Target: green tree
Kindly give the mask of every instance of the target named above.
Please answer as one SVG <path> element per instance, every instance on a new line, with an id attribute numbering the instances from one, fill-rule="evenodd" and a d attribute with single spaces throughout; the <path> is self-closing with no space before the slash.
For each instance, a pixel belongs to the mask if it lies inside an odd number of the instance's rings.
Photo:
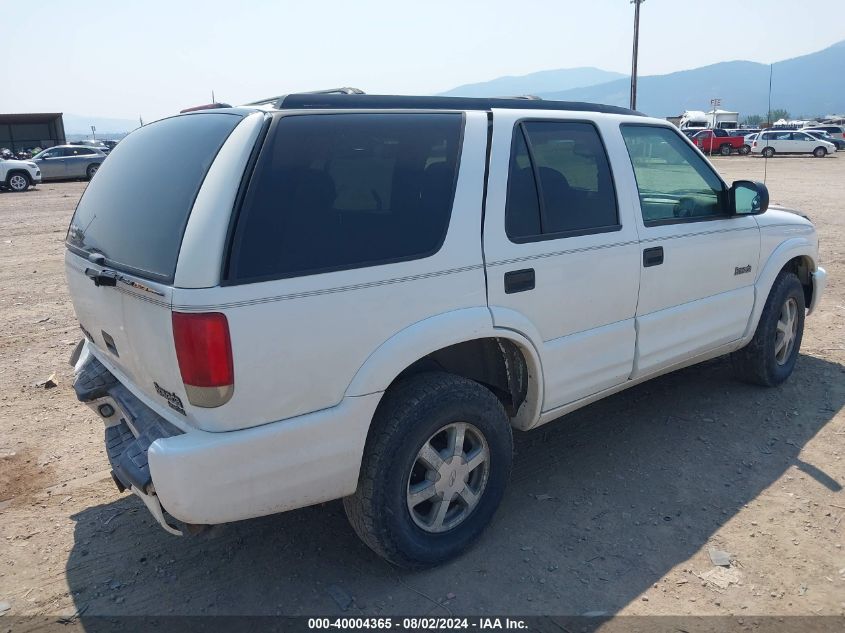
<path id="1" fill-rule="evenodd" d="M 761 115 L 749 115 L 745 117 L 744 122 L 745 125 L 755 127 L 753 126 L 758 126 L 765 121 L 765 117 Z"/>
<path id="2" fill-rule="evenodd" d="M 770 113 L 770 118 L 772 122 L 776 121 L 780 119 L 790 119 L 790 114 L 787 110 L 783 109 L 773 109 Z"/>

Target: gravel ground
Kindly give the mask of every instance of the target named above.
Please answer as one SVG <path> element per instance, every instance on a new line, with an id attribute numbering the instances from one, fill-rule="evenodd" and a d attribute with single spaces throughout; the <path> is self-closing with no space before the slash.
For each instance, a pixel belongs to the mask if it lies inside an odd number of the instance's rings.
<path id="1" fill-rule="evenodd" d="M 803 615 L 845 613 L 845 496 L 842 492 L 845 385 L 845 155 L 823 159 L 776 157 L 767 164 L 772 201 L 805 210 L 820 228 L 823 264 L 831 276 L 822 307 L 809 320 L 794 376 L 780 388 L 766 390 L 735 382 L 724 358 L 693 367 L 618 394 L 531 433 L 519 434 L 513 479 L 501 509 L 478 545 L 462 558 L 436 569 L 412 573 L 397 571 L 377 558 L 353 536 L 338 502 L 216 528 L 198 537 L 175 538 L 157 527 L 139 500 L 117 492 L 108 475 L 100 422 L 73 397 L 68 356 L 79 335 L 62 275 L 63 240 L 72 210 L 86 183 L 48 183 L 24 194 L 0 193 L 0 353 L 0 603 L 8 603 L 8 614 L 311 614 L 584 614 Z M 763 178 L 764 160 L 747 157 L 713 159 L 727 179 Z M 731 567 L 714 567 L 708 553 L 711 548 L 731 553 Z M 54 374 L 55 388 L 39 385 Z"/>

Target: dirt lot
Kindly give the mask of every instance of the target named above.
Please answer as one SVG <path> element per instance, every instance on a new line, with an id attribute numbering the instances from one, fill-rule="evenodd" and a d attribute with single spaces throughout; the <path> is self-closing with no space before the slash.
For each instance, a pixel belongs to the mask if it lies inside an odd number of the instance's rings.
<path id="1" fill-rule="evenodd" d="M 108 476 L 101 423 L 74 398 L 67 358 L 79 335 L 65 287 L 62 266 L 64 233 L 84 182 L 46 184 L 24 194 L 0 194 L 0 354 L 0 600 L 13 614 L 342 614 L 450 614 L 802 614 L 845 614 L 845 511 L 843 445 L 845 433 L 845 155 L 825 159 L 777 158 L 767 162 L 772 201 L 807 211 L 821 231 L 822 259 L 831 279 L 819 313 L 810 318 L 795 375 L 782 387 L 768 391 L 735 382 L 723 358 L 662 378 L 600 402 L 534 432 L 518 435 L 514 476 L 501 510 L 479 544 L 462 558 L 440 568 L 418 573 L 399 572 L 377 558 L 353 536 L 338 502 L 217 528 L 197 538 L 175 538 L 157 527 L 139 500 L 117 491 Z M 732 157 L 713 160 L 727 179 L 763 179 L 763 159 Z M 732 553 L 731 568 L 715 568 L 707 555 L 710 547 Z M 55 373 L 56 388 L 38 386 Z"/>

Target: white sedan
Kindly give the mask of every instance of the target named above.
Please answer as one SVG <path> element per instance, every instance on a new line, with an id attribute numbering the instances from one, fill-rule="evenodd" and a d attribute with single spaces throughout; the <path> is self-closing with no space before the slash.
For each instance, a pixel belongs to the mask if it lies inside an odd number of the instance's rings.
<path id="1" fill-rule="evenodd" d="M 836 149 L 834 144 L 815 138 L 805 132 L 792 130 L 768 130 L 760 133 L 752 143 L 751 150 L 753 154 L 760 154 L 768 158 L 773 156 L 777 153 L 784 154 L 794 154 L 807 153 L 822 158 L 829 154 L 835 153 Z"/>

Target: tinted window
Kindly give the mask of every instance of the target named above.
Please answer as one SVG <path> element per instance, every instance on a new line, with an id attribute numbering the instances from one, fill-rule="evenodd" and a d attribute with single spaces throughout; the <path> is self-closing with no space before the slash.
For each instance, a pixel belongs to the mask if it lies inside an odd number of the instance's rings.
<path id="1" fill-rule="evenodd" d="M 506 231 L 509 236 L 515 238 L 541 235 L 539 196 L 534 175 L 522 126 L 517 126 L 514 130 L 514 140 L 509 172 L 506 214 Z"/>
<path id="2" fill-rule="evenodd" d="M 172 281 L 183 234 L 193 203 L 207 171 L 227 136 L 242 119 L 238 115 L 209 113 L 174 117 L 144 126 L 126 137 L 104 162 L 80 201 L 67 234 L 67 243 L 72 249 L 105 254 L 108 265 L 163 281 Z M 161 155 L 164 148 L 177 146 L 181 149 L 162 160 Z"/>
<path id="3" fill-rule="evenodd" d="M 278 119 L 261 152 L 237 222 L 228 274 L 229 280 L 250 281 L 360 267 L 429 256 L 440 248 L 448 226 L 456 179 L 462 124 L 461 114 L 392 114 L 345 114 L 285 116 Z"/>
<path id="4" fill-rule="evenodd" d="M 672 129 L 655 126 L 623 125 L 621 129 L 636 176 L 643 219 L 646 224 L 721 216 L 726 214 L 724 187 L 722 182 L 703 157 L 695 151 Z"/>
<path id="5" fill-rule="evenodd" d="M 591 123 L 547 121 L 527 121 L 515 128 L 510 172 L 506 213 L 506 231 L 511 238 L 522 239 L 589 233 L 618 227 L 616 197 L 607 157 L 596 128 Z"/>
<path id="6" fill-rule="evenodd" d="M 80 156 L 85 155 L 92 155 L 96 154 L 95 150 L 88 148 L 84 147 L 80 147 L 75 149 L 73 153 Z"/>

